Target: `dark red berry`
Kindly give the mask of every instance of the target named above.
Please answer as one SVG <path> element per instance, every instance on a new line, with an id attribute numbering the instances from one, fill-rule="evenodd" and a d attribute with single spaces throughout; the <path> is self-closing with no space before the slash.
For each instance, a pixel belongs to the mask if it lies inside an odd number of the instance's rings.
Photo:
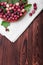
<path id="1" fill-rule="evenodd" d="M 37 6 L 33 8 L 35 9 L 33 10 L 37 10 Z"/>
<path id="2" fill-rule="evenodd" d="M 34 10 L 37 10 L 37 4 L 35 3 L 33 4 Z"/>
<path id="3" fill-rule="evenodd" d="M 38 5 L 35 3 L 32 5 L 35 7 Z"/>
<path id="4" fill-rule="evenodd" d="M 4 30 L 9 31 L 9 29 L 7 28 Z"/>
<path id="5" fill-rule="evenodd" d="M 29 13 L 29 16 L 32 16 L 32 13 Z"/>

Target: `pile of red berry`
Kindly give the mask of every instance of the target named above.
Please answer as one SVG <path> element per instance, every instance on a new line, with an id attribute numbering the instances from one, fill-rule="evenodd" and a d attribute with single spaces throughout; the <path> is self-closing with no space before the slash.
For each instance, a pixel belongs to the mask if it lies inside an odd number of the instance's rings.
<path id="1" fill-rule="evenodd" d="M 15 4 L 9 4 L 6 2 L 1 2 L 0 5 L 0 18 L 4 19 L 4 20 L 9 22 L 16 21 L 21 17 L 23 16 L 25 12 L 24 5 L 23 3 L 21 6 L 19 2 L 18 2 Z"/>

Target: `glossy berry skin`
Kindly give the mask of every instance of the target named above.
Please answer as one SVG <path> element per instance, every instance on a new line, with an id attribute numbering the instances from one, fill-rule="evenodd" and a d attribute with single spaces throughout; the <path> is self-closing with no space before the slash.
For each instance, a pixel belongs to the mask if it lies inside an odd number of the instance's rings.
<path id="1" fill-rule="evenodd" d="M 32 16 L 32 13 L 29 13 L 29 16 Z"/>
<path id="2" fill-rule="evenodd" d="M 37 10 L 37 4 L 35 3 L 33 4 L 34 10 Z"/>

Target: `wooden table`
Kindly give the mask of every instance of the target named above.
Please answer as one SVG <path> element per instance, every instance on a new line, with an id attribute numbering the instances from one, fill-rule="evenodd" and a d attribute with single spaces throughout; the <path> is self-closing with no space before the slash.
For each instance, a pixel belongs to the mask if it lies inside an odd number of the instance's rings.
<path id="1" fill-rule="evenodd" d="M 43 65 L 43 11 L 42 11 L 33 22 L 27 29 L 19 38 L 15 43 L 12 43 L 6 38 L 1 35 L 0 36 L 0 65 Z"/>

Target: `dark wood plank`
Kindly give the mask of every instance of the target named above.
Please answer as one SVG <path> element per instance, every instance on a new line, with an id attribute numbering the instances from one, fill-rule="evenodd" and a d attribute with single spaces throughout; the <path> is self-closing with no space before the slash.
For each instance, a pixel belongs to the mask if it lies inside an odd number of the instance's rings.
<path id="1" fill-rule="evenodd" d="M 0 36 L 0 65 L 43 65 L 43 12 L 41 12 L 33 22 L 27 29 L 19 38 L 15 43 L 12 43 L 6 38 L 1 35 Z"/>

